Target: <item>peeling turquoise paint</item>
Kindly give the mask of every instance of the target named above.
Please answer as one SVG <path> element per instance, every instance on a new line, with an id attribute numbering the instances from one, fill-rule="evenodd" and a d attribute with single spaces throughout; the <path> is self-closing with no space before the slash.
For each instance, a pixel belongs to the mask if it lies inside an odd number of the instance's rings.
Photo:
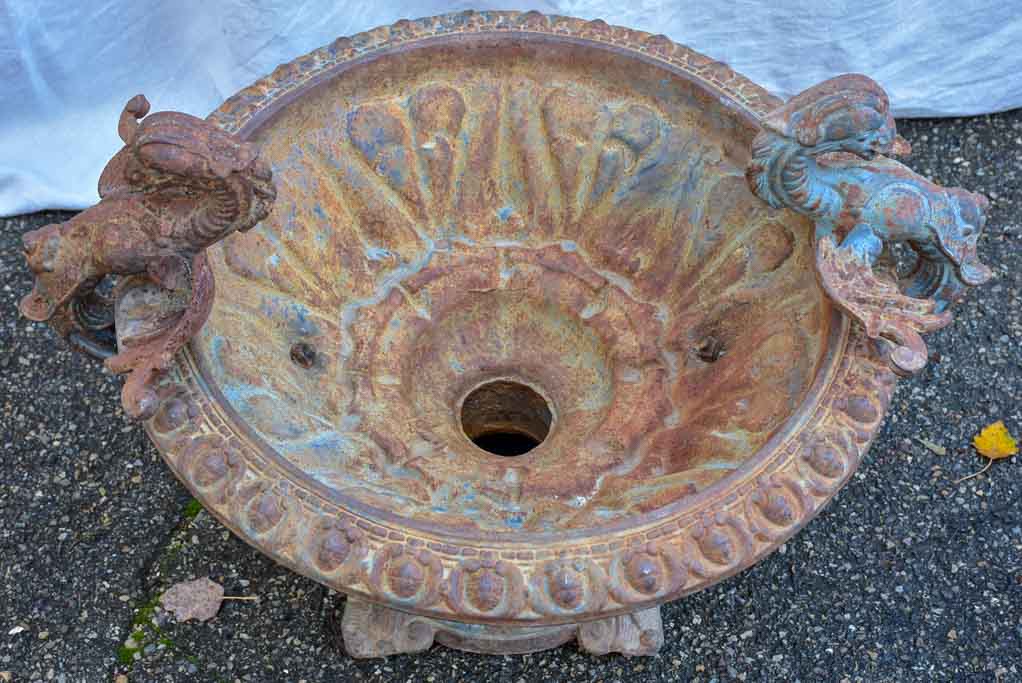
<path id="1" fill-rule="evenodd" d="M 382 261 L 392 257 L 392 252 L 382 247 L 368 246 L 365 250 L 366 257 L 371 261 Z"/>

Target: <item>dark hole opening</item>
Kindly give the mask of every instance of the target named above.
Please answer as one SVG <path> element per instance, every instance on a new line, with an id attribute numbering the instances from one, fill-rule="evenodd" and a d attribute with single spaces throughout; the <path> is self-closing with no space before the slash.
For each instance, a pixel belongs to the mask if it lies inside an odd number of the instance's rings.
<path id="1" fill-rule="evenodd" d="M 506 380 L 497 380 L 479 386 L 467 396 L 462 406 L 461 421 L 464 432 L 475 445 L 488 452 L 503 456 L 515 456 L 527 453 L 542 443 L 548 434 L 552 421 L 552 415 L 545 399 L 535 391 L 526 385 Z"/>
<path id="2" fill-rule="evenodd" d="M 725 350 L 723 341 L 715 337 L 708 337 L 701 342 L 695 349 L 696 356 L 705 363 L 714 363 L 724 356 Z"/>
<path id="3" fill-rule="evenodd" d="M 493 432 L 475 437 L 472 441 L 480 448 L 494 454 L 504 456 L 514 456 L 527 453 L 541 443 L 529 435 L 517 432 Z"/>
<path id="4" fill-rule="evenodd" d="M 316 358 L 316 351 L 314 347 L 305 342 L 297 342 L 290 348 L 290 358 L 295 364 L 305 369 L 309 369 L 315 364 Z"/>

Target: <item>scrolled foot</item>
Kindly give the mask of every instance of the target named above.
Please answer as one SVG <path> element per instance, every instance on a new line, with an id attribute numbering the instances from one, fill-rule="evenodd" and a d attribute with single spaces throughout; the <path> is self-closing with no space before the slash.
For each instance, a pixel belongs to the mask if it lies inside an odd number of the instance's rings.
<path id="1" fill-rule="evenodd" d="M 356 658 L 384 657 L 396 654 L 417 653 L 429 649 L 433 644 L 435 628 L 429 619 L 419 617 L 382 606 L 349 597 L 346 604 L 342 621 L 342 632 L 345 648 L 349 655 Z"/>
<path id="2" fill-rule="evenodd" d="M 601 655 L 617 652 L 629 656 L 649 656 L 657 654 L 664 642 L 661 616 L 659 606 L 630 614 L 580 624 L 577 639 L 580 648 L 592 654 Z"/>

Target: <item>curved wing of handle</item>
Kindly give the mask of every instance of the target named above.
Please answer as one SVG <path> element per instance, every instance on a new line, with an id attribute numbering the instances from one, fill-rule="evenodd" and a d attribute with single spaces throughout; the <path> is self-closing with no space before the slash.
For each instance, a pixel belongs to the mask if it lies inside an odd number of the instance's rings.
<path id="1" fill-rule="evenodd" d="M 25 257 L 36 278 L 32 291 L 20 303 L 21 314 L 32 320 L 48 322 L 77 349 L 104 360 L 112 371 L 130 374 L 121 393 L 124 409 L 132 418 L 146 419 L 155 412 L 158 402 L 155 387 L 175 355 L 203 325 L 211 309 L 214 292 L 213 276 L 204 249 L 236 231 L 246 231 L 268 215 L 276 195 L 269 166 L 259 159 L 256 148 L 204 120 L 178 112 L 149 113 L 149 102 L 140 94 L 127 102 L 118 124 L 118 132 L 125 145 L 106 166 L 99 181 L 100 202 L 64 223 L 47 225 L 23 237 Z M 100 284 L 110 276 L 122 276 L 111 294 L 101 293 Z"/>
<path id="2" fill-rule="evenodd" d="M 891 367 L 901 375 L 916 372 L 927 364 L 927 349 L 920 335 L 950 323 L 949 306 L 960 299 L 968 288 L 985 283 L 992 271 L 978 260 L 976 245 L 985 223 L 986 197 L 963 189 L 939 187 L 897 162 L 880 155 L 909 153 L 910 145 L 897 135 L 886 94 L 874 81 L 862 75 L 848 74 L 825 81 L 801 93 L 761 120 L 763 129 L 753 141 L 752 160 L 745 174 L 754 193 L 773 207 L 791 209 L 809 217 L 815 222 L 816 263 L 819 280 L 834 303 L 864 326 L 869 336 L 885 342 Z M 894 242 L 906 242 L 918 255 L 915 270 L 901 283 L 880 264 Z"/>

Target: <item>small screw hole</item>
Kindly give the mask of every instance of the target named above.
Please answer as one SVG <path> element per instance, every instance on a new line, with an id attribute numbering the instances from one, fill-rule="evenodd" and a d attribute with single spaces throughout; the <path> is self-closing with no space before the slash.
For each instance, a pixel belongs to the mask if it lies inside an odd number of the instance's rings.
<path id="1" fill-rule="evenodd" d="M 695 353 L 698 358 L 704 362 L 709 363 L 714 363 L 724 356 L 725 350 L 723 341 L 715 337 L 708 337 L 701 342 L 695 349 Z"/>
<path id="2" fill-rule="evenodd" d="M 312 367 L 315 363 L 316 359 L 316 351 L 311 345 L 305 342 L 298 342 L 293 345 L 290 350 L 290 358 L 295 364 L 305 369 Z"/>

